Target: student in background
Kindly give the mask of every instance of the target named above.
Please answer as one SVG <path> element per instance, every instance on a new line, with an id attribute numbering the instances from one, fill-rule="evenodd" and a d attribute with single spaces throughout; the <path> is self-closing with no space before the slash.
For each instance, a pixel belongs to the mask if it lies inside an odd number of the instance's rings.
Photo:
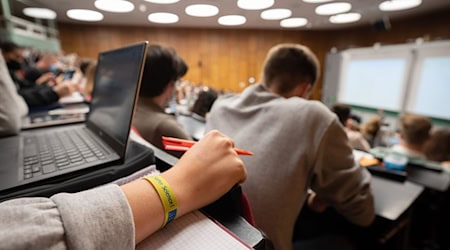
<path id="1" fill-rule="evenodd" d="M 148 49 L 146 62 L 144 68 L 138 103 L 133 122 L 134 126 L 143 138 L 155 146 L 163 150 L 162 136 L 167 136 L 191 140 L 191 138 L 188 133 L 176 120 L 174 116 L 165 113 L 165 109 L 172 98 L 174 98 L 176 81 L 186 74 L 188 68 L 184 61 L 179 57 L 173 49 L 168 48 L 158 45 L 150 45 Z M 182 152 L 169 151 L 167 152 L 177 157 L 181 156 Z"/>
<path id="2" fill-rule="evenodd" d="M 201 90 L 198 94 L 198 96 L 191 110 L 192 114 L 192 116 L 196 119 L 206 121 L 206 117 L 213 105 L 218 96 L 217 92 L 211 88 L 205 87 L 201 89 Z"/>
<path id="3" fill-rule="evenodd" d="M 349 140 L 349 142 L 352 148 L 368 152 L 370 150 L 370 146 L 369 144 L 365 139 L 360 132 L 353 129 L 353 125 L 351 122 L 351 110 L 349 106 L 344 104 L 337 104 L 333 105 L 332 110 L 337 116 L 342 126 L 343 126 Z"/>
<path id="4" fill-rule="evenodd" d="M 427 160 L 439 162 L 450 171 L 450 129 L 436 129 L 431 133 L 430 137 L 423 147 L 423 151 L 427 159 Z"/>
<path id="5" fill-rule="evenodd" d="M 8 72 L 7 66 L 3 58 L 2 53 L 0 53 L 0 137 L 4 136 L 17 134 L 20 130 L 21 126 L 21 118 L 28 113 L 28 108 L 25 102 L 22 97 L 18 94 L 15 86 Z"/>
<path id="6" fill-rule="evenodd" d="M 374 218 L 374 206 L 370 186 L 370 175 L 368 171 L 355 164 L 351 148 L 346 135 L 336 116 L 320 102 L 307 100 L 313 86 L 319 76 L 319 63 L 317 58 L 309 48 L 298 44 L 281 44 L 270 49 L 264 63 L 262 75 L 262 82 L 248 87 L 241 94 L 224 96 L 216 100 L 207 120 L 206 131 L 217 128 L 235 141 L 236 146 L 245 148 L 254 152 L 254 156 L 244 158 L 248 176 L 247 180 L 242 186 L 247 196 L 257 224 L 273 242 L 276 250 L 292 249 L 294 224 L 308 196 L 308 190 L 312 189 L 314 196 L 307 200 L 310 206 L 322 212 L 328 206 L 332 207 L 352 223 L 364 226 L 370 225 Z"/>
<path id="7" fill-rule="evenodd" d="M 10 75 L 15 84 L 19 94 L 23 97 L 28 106 L 32 107 L 50 105 L 58 101 L 60 97 L 69 96 L 79 87 L 69 81 L 62 81 L 62 79 L 56 79 L 56 85 L 52 86 L 49 86 L 45 84 L 38 85 L 34 82 L 30 82 L 19 75 L 23 71 L 22 64 L 24 63 L 23 50 L 20 46 L 12 42 L 1 42 L 0 46 L 4 58 L 7 64 Z"/>
<path id="8" fill-rule="evenodd" d="M 382 137 L 380 134 L 380 129 L 382 124 L 382 120 L 381 116 L 377 115 L 371 117 L 368 121 L 360 126 L 361 130 L 360 128 L 361 133 L 368 143 L 369 143 L 370 147 L 383 146 L 380 138 Z"/>
<path id="9" fill-rule="evenodd" d="M 165 213 L 161 201 L 153 185 L 148 180 L 140 179 L 121 186 L 111 184 L 97 188 L 73 194 L 63 193 L 55 195 L 49 198 L 18 198 L 0 203 L 0 248 L 7 249 L 134 249 L 137 244 L 159 229 L 163 224 Z M 246 177 L 244 165 L 233 148 L 233 142 L 215 130 L 195 145 L 170 169 L 160 175 L 172 189 L 169 193 L 178 205 L 175 219 L 215 201 L 228 191 L 236 184 L 244 181 Z"/>
<path id="10" fill-rule="evenodd" d="M 43 53 L 35 64 L 29 66 L 25 68 L 24 73 L 24 78 L 27 82 L 32 83 L 39 85 L 46 84 L 50 86 L 56 84 L 55 79 L 57 73 L 62 73 L 62 69 L 59 68 L 58 63 L 58 59 L 56 55 L 49 53 Z"/>
<path id="11" fill-rule="evenodd" d="M 211 88 L 205 87 L 201 87 L 201 89 L 196 100 L 195 101 L 190 114 L 181 114 L 177 115 L 177 120 L 186 130 L 194 140 L 198 140 L 202 138 L 204 134 L 205 130 L 205 125 L 207 116 L 213 104 L 217 98 L 217 92 Z"/>
<path id="12" fill-rule="evenodd" d="M 392 151 L 414 158 L 426 158 L 423 151 L 423 147 L 429 138 L 432 125 L 430 119 L 424 116 L 412 114 L 405 114 L 400 117 L 400 143 L 395 145 L 391 147 Z"/>

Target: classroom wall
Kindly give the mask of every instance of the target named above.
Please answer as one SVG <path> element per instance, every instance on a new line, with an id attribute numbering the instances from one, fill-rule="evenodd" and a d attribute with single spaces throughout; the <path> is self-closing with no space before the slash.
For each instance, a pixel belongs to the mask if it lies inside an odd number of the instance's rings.
<path id="1" fill-rule="evenodd" d="M 143 40 L 148 40 L 152 43 L 157 43 L 174 47 L 177 51 L 186 61 L 190 68 L 184 79 L 189 80 L 197 84 L 201 83 L 214 88 L 239 92 L 246 86 L 250 84 L 248 80 L 250 76 L 260 80 L 260 70 L 267 51 L 273 45 L 284 42 L 302 43 L 315 51 L 322 65 L 327 52 L 334 47 L 339 50 L 354 47 L 361 47 L 370 46 L 377 42 L 384 44 L 404 43 L 420 37 L 431 40 L 439 38 L 450 39 L 450 30 L 447 26 L 450 22 L 450 9 L 440 11 L 404 20 L 391 20 L 391 30 L 382 32 L 375 32 L 370 24 L 348 29 L 324 30 L 258 30 L 224 29 L 163 28 L 147 27 L 107 26 L 58 23 L 62 49 L 67 52 L 75 52 L 82 57 L 96 58 L 98 52 L 118 47 Z M 312 99 L 321 99 L 322 79 L 321 77 L 312 95 Z"/>

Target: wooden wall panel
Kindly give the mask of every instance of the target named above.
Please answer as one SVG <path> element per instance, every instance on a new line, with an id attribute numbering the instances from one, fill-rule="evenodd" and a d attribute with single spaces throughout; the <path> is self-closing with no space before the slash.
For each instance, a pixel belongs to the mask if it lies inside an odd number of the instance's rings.
<path id="1" fill-rule="evenodd" d="M 377 42 L 382 44 L 403 43 L 418 37 L 429 39 L 441 38 L 450 39 L 450 30 L 448 26 L 450 20 L 449 9 L 436 13 L 432 13 L 412 19 L 392 21 L 392 29 L 384 32 L 374 32 L 369 24 L 351 29 L 325 30 L 312 31 L 306 30 L 251 30 L 229 29 L 193 29 L 171 28 L 110 26 L 98 26 L 78 24 L 59 24 L 60 37 L 63 50 L 67 52 L 74 52 L 83 57 L 95 58 L 100 51 L 111 49 L 144 40 L 168 46 L 174 47 L 180 56 L 184 58 L 189 66 L 189 70 L 184 79 L 189 80 L 196 84 L 201 84 L 229 91 L 240 92 L 245 86 L 249 85 L 248 79 L 253 76 L 259 82 L 261 67 L 267 51 L 275 44 L 289 42 L 304 44 L 312 49 L 317 55 L 322 64 L 326 54 L 333 47 L 340 49 L 356 47 L 370 46 Z M 321 77 L 312 95 L 313 99 L 321 99 L 322 78 Z"/>

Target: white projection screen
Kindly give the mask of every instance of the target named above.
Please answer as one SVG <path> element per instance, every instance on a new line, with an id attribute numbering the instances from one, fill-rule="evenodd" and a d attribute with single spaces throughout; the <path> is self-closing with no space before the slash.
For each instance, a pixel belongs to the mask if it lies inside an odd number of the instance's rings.
<path id="1" fill-rule="evenodd" d="M 364 107 L 400 112 L 402 108 L 412 58 L 412 54 L 406 49 L 397 46 L 388 48 L 370 48 L 349 50 L 343 53 L 343 62 L 341 66 L 341 70 L 339 87 L 337 101 L 344 103 Z"/>
<path id="2" fill-rule="evenodd" d="M 441 46 L 435 46 L 427 48 L 418 48 L 417 51 L 416 62 L 413 71 L 413 76 L 410 83 L 410 90 L 405 108 L 407 112 L 419 114 L 441 119 L 450 120 L 450 43 L 442 43 Z"/>

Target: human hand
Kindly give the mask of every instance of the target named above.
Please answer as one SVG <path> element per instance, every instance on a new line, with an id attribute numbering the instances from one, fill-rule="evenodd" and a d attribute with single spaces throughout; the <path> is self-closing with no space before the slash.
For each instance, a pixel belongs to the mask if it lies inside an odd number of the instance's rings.
<path id="1" fill-rule="evenodd" d="M 313 211 L 317 213 L 321 213 L 325 211 L 328 206 L 328 205 L 319 198 L 318 198 L 316 193 L 315 192 L 311 192 L 313 193 L 310 193 L 307 199 L 307 204 L 309 208 Z"/>
<path id="2" fill-rule="evenodd" d="M 68 81 L 64 81 L 58 84 L 53 87 L 53 91 L 55 91 L 58 95 L 60 97 L 68 96 L 72 94 L 73 92 L 78 91 L 79 91 L 78 86 L 79 85 L 71 83 L 68 79 Z"/>
<path id="3" fill-rule="evenodd" d="M 181 215 L 188 212 L 198 209 L 218 199 L 228 191 L 236 184 L 242 182 L 246 179 L 246 173 L 243 162 L 238 156 L 234 149 L 234 144 L 230 138 L 226 137 L 218 131 L 210 131 L 203 139 L 198 142 L 186 152 L 176 165 L 162 174 L 162 175 L 172 187 L 177 198 Z"/>
<path id="4" fill-rule="evenodd" d="M 48 72 L 43 74 L 37 79 L 35 80 L 36 84 L 41 85 L 46 83 L 50 86 L 55 85 L 55 76 L 52 72 Z"/>

